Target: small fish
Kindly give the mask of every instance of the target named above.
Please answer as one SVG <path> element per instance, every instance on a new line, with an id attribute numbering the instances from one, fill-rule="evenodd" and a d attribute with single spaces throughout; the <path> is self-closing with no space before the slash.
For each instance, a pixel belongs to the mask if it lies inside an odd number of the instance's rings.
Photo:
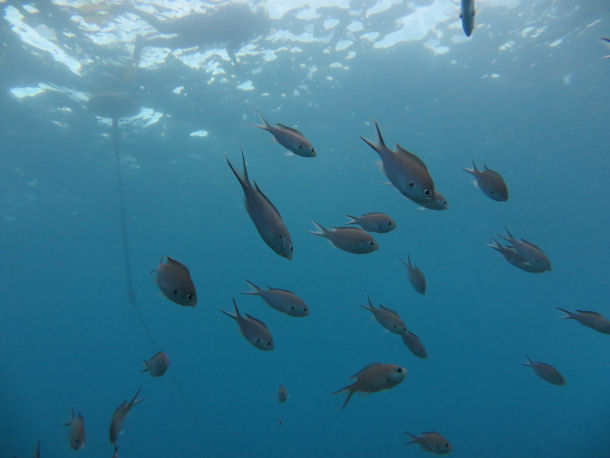
<path id="1" fill-rule="evenodd" d="M 163 258 L 158 266 L 153 272 L 155 274 L 153 280 L 166 298 L 180 305 L 194 307 L 197 303 L 197 298 L 195 288 L 188 269 L 185 265 L 167 256 L 166 263 L 163 263 Z"/>
<path id="2" fill-rule="evenodd" d="M 577 313 L 570 312 L 557 306 L 557 309 L 567 314 L 567 315 L 560 317 L 566 319 L 572 319 L 577 321 L 581 324 L 604 334 L 610 334 L 610 321 L 597 312 L 592 311 L 576 310 Z"/>
<path id="3" fill-rule="evenodd" d="M 360 305 L 363 308 L 370 311 L 381 325 L 389 331 L 396 334 L 404 334 L 408 332 L 406 326 L 398 314 L 394 311 L 381 305 L 376 309 L 367 295 L 368 301 L 368 306 Z"/>
<path id="4" fill-rule="evenodd" d="M 114 411 L 109 431 L 109 439 L 112 444 L 115 444 L 118 438 L 118 436 L 122 429 L 124 420 L 127 416 L 132 408 L 136 405 L 142 402 L 145 399 L 137 399 L 140 392 L 140 387 L 130 402 L 124 401 Z M 115 446 L 115 454 L 117 449 L 116 444 Z"/>
<path id="5" fill-rule="evenodd" d="M 287 399 L 287 392 L 286 388 L 282 385 L 280 385 L 278 389 L 277 396 L 279 403 L 284 403 Z"/>
<path id="6" fill-rule="evenodd" d="M 320 232 L 309 231 L 311 234 L 327 238 L 332 245 L 345 251 L 356 254 L 365 254 L 370 253 L 378 249 L 378 244 L 368 233 L 359 228 L 347 227 L 334 227 L 328 230 L 315 221 L 312 221 Z"/>
<path id="7" fill-rule="evenodd" d="M 499 173 L 488 168 L 486 164 L 484 164 L 484 170 L 480 171 L 472 160 L 473 167 L 472 169 L 464 168 L 462 169 L 476 177 L 475 178 L 475 186 L 479 188 L 483 193 L 493 200 L 502 202 L 507 201 L 509 196 L 507 187 L 502 177 Z"/>
<path id="8" fill-rule="evenodd" d="M 486 244 L 490 247 L 497 251 L 503 255 L 506 261 L 518 268 L 527 272 L 534 273 L 541 273 L 546 271 L 546 269 L 542 269 L 535 267 L 531 265 L 521 256 L 517 253 L 514 247 L 501 245 L 497 240 L 493 239 L 493 244 Z"/>
<path id="9" fill-rule="evenodd" d="M 448 202 L 444 196 L 439 192 L 435 190 L 434 193 L 434 197 L 432 201 L 417 202 L 423 207 L 427 209 L 434 210 L 446 210 L 450 208 Z"/>
<path id="10" fill-rule="evenodd" d="M 424 295 L 426 290 L 426 281 L 424 275 L 418 267 L 412 264 L 410 259 L 410 255 L 408 255 L 408 262 L 401 260 L 407 268 L 408 279 L 415 290 L 420 294 Z"/>
<path id="11" fill-rule="evenodd" d="M 264 195 L 256 183 L 250 183 L 247 171 L 244 155 L 242 149 L 243 177 L 234 169 L 227 156 L 226 161 L 239 182 L 244 192 L 246 209 L 250 217 L 262 238 L 269 247 L 279 255 L 288 259 L 293 259 L 293 247 L 290 235 L 278 211 L 268 198 Z"/>
<path id="12" fill-rule="evenodd" d="M 397 145 L 400 151 L 396 152 L 391 150 L 385 144 L 378 125 L 376 121 L 374 121 L 377 132 L 379 144 L 375 144 L 361 136 L 361 139 L 377 152 L 380 157 L 382 162 L 380 168 L 394 187 L 406 197 L 418 203 L 431 201 L 434 197 L 434 184 L 425 164 L 421 159 L 414 154 Z"/>
<path id="13" fill-rule="evenodd" d="M 472 33 L 475 25 L 475 13 L 476 15 L 475 6 L 475 0 L 461 0 L 461 12 L 460 17 L 462 22 L 463 30 L 468 38 Z"/>
<path id="14" fill-rule="evenodd" d="M 304 137 L 302 133 L 295 129 L 279 123 L 275 126 L 270 125 L 260 111 L 256 110 L 264 123 L 264 125 L 257 125 L 255 126 L 261 129 L 270 132 L 274 137 L 277 142 L 295 154 L 304 157 L 316 157 L 316 151 L 309 141 Z"/>
<path id="15" fill-rule="evenodd" d="M 238 308 L 234 299 L 233 300 L 236 315 L 233 315 L 223 310 L 221 312 L 237 321 L 241 333 L 252 345 L 261 350 L 273 350 L 274 346 L 272 337 L 266 325 L 261 321 L 247 314 L 244 316 L 240 315 Z"/>
<path id="16" fill-rule="evenodd" d="M 526 367 L 530 367 L 534 370 L 535 374 L 544 380 L 552 384 L 557 385 L 565 385 L 566 381 L 562 375 L 557 369 L 550 365 L 545 363 L 539 362 L 534 362 L 526 355 L 528 362 L 524 363 L 521 363 L 521 365 Z"/>
<path id="17" fill-rule="evenodd" d="M 373 212 L 362 215 L 360 217 L 345 215 L 349 220 L 346 224 L 355 224 L 360 225 L 362 229 L 368 232 L 383 233 L 389 232 L 398 227 L 391 217 L 383 213 Z"/>
<path id="18" fill-rule="evenodd" d="M 79 412 L 78 416 L 75 417 L 74 410 L 72 410 L 70 422 L 65 423 L 66 426 L 70 426 L 69 437 L 69 441 L 70 447 L 74 450 L 78 450 L 84 447 L 85 443 L 85 436 L 84 419 L 81 413 Z"/>
<path id="19" fill-rule="evenodd" d="M 243 294 L 260 296 L 268 305 L 277 310 L 288 315 L 296 317 L 301 317 L 308 316 L 310 313 L 307 306 L 304 301 L 291 291 L 280 289 L 272 288 L 268 286 L 269 290 L 264 290 L 248 280 L 244 280 L 255 290 L 241 293 Z"/>
<path id="20" fill-rule="evenodd" d="M 343 411 L 354 392 L 372 393 L 393 388 L 404 380 L 407 374 L 407 369 L 393 364 L 371 363 L 351 377 L 357 380 L 353 383 L 331 394 L 337 394 L 344 391 L 348 391 L 347 397 L 342 407 Z"/>
<path id="21" fill-rule="evenodd" d="M 170 362 L 169 358 L 166 353 L 161 351 L 156 354 L 148 361 L 144 360 L 145 368 L 140 372 L 148 372 L 153 377 L 159 377 L 163 375 L 167 370 L 169 366 Z"/>
<path id="22" fill-rule="evenodd" d="M 512 246 L 525 263 L 529 264 L 532 268 L 542 272 L 552 270 L 550 261 L 544 252 L 537 246 L 532 243 L 527 241 L 524 239 L 519 240 L 515 239 L 506 227 L 507 237 L 499 235 L 504 240 L 512 244 Z"/>
<path id="23" fill-rule="evenodd" d="M 447 440 L 437 432 L 432 431 L 430 432 L 425 432 L 418 436 L 415 435 L 408 432 L 405 433 L 414 439 L 409 442 L 405 445 L 415 444 L 419 444 L 423 450 L 436 454 L 448 454 L 454 449 Z"/>
<path id="24" fill-rule="evenodd" d="M 421 359 L 426 359 L 428 355 L 426 350 L 424 346 L 420 340 L 417 335 L 409 331 L 401 335 L 402 339 L 405 344 L 413 354 L 417 357 Z"/>

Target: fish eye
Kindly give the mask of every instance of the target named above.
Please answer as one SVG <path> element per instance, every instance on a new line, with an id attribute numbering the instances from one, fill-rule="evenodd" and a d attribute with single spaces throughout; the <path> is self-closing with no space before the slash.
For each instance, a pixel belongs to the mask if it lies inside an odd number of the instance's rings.
<path id="1" fill-rule="evenodd" d="M 431 194 L 429 189 L 425 189 L 424 192 L 425 195 L 428 196 Z"/>
<path id="2" fill-rule="evenodd" d="M 191 294 L 187 294 L 186 297 L 188 300 L 192 300 L 192 298 L 193 298 Z"/>
<path id="3" fill-rule="evenodd" d="M 271 342 L 267 342 L 267 346 L 271 346 Z"/>
<path id="4" fill-rule="evenodd" d="M 256 341 L 256 343 L 260 343 L 260 338 L 257 338 Z"/>
<path id="5" fill-rule="evenodd" d="M 399 373 L 403 372 L 402 371 L 402 368 L 398 368 L 397 371 Z"/>
<path id="6" fill-rule="evenodd" d="M 294 311 L 295 310 L 295 306 L 293 304 L 290 309 L 290 310 Z"/>
<path id="7" fill-rule="evenodd" d="M 303 149 L 303 145 L 298 145 L 298 149 L 300 150 Z"/>
<path id="8" fill-rule="evenodd" d="M 174 295 L 177 295 L 178 294 L 178 290 L 176 289 L 174 289 L 173 292 Z"/>
<path id="9" fill-rule="evenodd" d="M 413 182 L 409 182 L 408 186 L 411 187 L 415 186 L 414 185 L 414 183 Z"/>

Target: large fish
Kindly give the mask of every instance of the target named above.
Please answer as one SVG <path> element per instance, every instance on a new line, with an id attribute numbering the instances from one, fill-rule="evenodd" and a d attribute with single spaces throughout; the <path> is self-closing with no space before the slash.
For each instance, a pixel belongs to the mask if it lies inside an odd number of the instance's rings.
<path id="1" fill-rule="evenodd" d="M 140 392 L 140 387 L 130 402 L 123 401 L 114 411 L 109 430 L 109 439 L 112 444 L 115 444 L 122 429 L 124 421 L 127 416 L 132 408 L 136 405 L 142 402 L 145 399 L 137 399 Z M 117 449 L 115 446 L 115 450 Z"/>
<path id="2" fill-rule="evenodd" d="M 70 447 L 74 450 L 78 450 L 82 448 L 85 444 L 85 436 L 84 419 L 81 413 L 79 412 L 78 416 L 74 416 L 74 410 L 72 410 L 70 422 L 64 424 L 70 427 L 69 436 L 69 441 Z"/>
<path id="3" fill-rule="evenodd" d="M 527 367 L 531 367 L 537 376 L 550 383 L 556 385 L 565 385 L 566 382 L 563 376 L 557 369 L 550 365 L 542 362 L 537 362 L 533 361 L 526 355 L 528 361 L 525 363 L 521 363 L 521 365 Z"/>
<path id="4" fill-rule="evenodd" d="M 223 310 L 221 312 L 234 319 L 237 323 L 241 333 L 246 340 L 258 349 L 266 351 L 273 350 L 274 346 L 272 337 L 266 325 L 261 321 L 248 314 L 242 316 L 239 311 L 235 300 L 233 299 L 235 314 L 235 316 Z"/>
<path id="5" fill-rule="evenodd" d="M 393 185 L 406 197 L 418 203 L 427 202 L 434 200 L 434 183 L 423 161 L 414 154 L 406 150 L 398 145 L 399 151 L 396 152 L 389 149 L 386 145 L 381 134 L 378 124 L 374 120 L 378 138 L 379 144 L 375 144 L 361 136 L 361 139 L 377 152 L 381 159 L 381 164 L 380 168 Z"/>
<path id="6" fill-rule="evenodd" d="M 534 269 L 541 271 L 551 271 L 551 264 L 548 258 L 541 248 L 530 242 L 524 239 L 519 240 L 515 239 L 506 227 L 507 237 L 500 235 L 502 239 L 512 244 L 512 247 L 522 259 Z"/>
<path id="7" fill-rule="evenodd" d="M 610 321 L 597 312 L 594 311 L 576 310 L 577 313 L 570 312 L 557 306 L 557 309 L 567 314 L 567 315 L 560 317 L 566 319 L 573 319 L 581 324 L 604 334 L 610 334 Z"/>
<path id="8" fill-rule="evenodd" d="M 283 221 L 279 212 L 267 197 L 262 192 L 256 183 L 251 184 L 248 175 L 244 155 L 242 149 L 243 176 L 236 171 L 227 157 L 226 159 L 229 166 L 242 187 L 244 193 L 246 210 L 263 240 L 278 254 L 283 257 L 291 260 L 293 256 L 293 247 L 290 235 Z"/>
<path id="9" fill-rule="evenodd" d="M 188 269 L 185 265 L 167 256 L 164 264 L 162 259 L 158 266 L 153 272 L 155 275 L 153 279 L 165 297 L 179 305 L 195 307 L 197 303 L 197 298 L 195 288 Z"/>
<path id="10" fill-rule="evenodd" d="M 259 129 L 265 130 L 272 134 L 277 142 L 292 152 L 297 155 L 305 157 L 316 157 L 316 151 L 309 141 L 305 138 L 301 132 L 291 127 L 279 123 L 275 126 L 272 126 L 264 117 L 261 112 L 257 110 L 257 111 L 265 125 L 256 125 Z"/>
<path id="11" fill-rule="evenodd" d="M 484 164 L 484 170 L 479 170 L 473 160 L 473 169 L 464 168 L 462 169 L 474 176 L 475 180 L 475 185 L 486 195 L 493 200 L 502 202 L 508 200 L 508 189 L 501 175 L 497 172 L 488 168 L 486 164 Z"/>
<path id="12" fill-rule="evenodd" d="M 474 29 L 475 23 L 475 16 L 476 12 L 475 7 L 475 0 L 461 0 L 461 12 L 460 16 L 462 23 L 463 29 L 467 37 L 471 35 Z"/>
<path id="13" fill-rule="evenodd" d="M 412 440 L 405 445 L 418 444 L 424 450 L 436 454 L 449 454 L 453 449 L 448 440 L 437 432 L 431 431 L 429 432 L 424 432 L 418 436 L 408 432 L 405 433 L 412 437 Z"/>
<path id="14" fill-rule="evenodd" d="M 367 297 L 368 301 L 368 306 L 360 305 L 363 308 L 370 311 L 381 325 L 389 331 L 393 333 L 402 335 L 408 332 L 406 326 L 400 317 L 397 312 L 381 305 L 377 309 L 372 303 L 370 297 Z"/>
<path id="15" fill-rule="evenodd" d="M 393 364 L 371 363 L 351 377 L 357 380 L 353 383 L 331 394 L 337 394 L 344 391 L 348 391 L 347 397 L 342 407 L 344 409 L 354 392 L 374 393 L 392 388 L 403 381 L 407 373 L 407 369 Z"/>
<path id="16" fill-rule="evenodd" d="M 319 231 L 309 231 L 311 234 L 326 238 L 334 246 L 345 251 L 356 254 L 365 254 L 370 253 L 378 249 L 378 244 L 368 233 L 359 228 L 347 227 L 335 227 L 328 230 L 318 223 L 314 221 L 312 221 Z"/>
<path id="17" fill-rule="evenodd" d="M 302 299 L 292 292 L 287 290 L 272 288 L 268 285 L 269 290 L 264 290 L 248 280 L 244 280 L 255 290 L 241 293 L 247 295 L 253 295 L 260 296 L 268 305 L 277 310 L 290 316 L 301 317 L 308 316 L 310 313 L 306 304 Z"/>

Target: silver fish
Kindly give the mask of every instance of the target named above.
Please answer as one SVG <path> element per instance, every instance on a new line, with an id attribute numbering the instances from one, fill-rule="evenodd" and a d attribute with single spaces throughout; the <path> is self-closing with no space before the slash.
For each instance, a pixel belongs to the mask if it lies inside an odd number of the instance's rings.
<path id="1" fill-rule="evenodd" d="M 418 436 L 408 432 L 405 433 L 414 439 L 409 442 L 405 445 L 418 444 L 424 450 L 436 454 L 448 454 L 454 449 L 447 440 L 437 432 L 431 431 L 429 432 L 425 432 Z"/>
<path id="2" fill-rule="evenodd" d="M 195 307 L 197 303 L 197 298 L 195 288 L 188 269 L 185 265 L 167 256 L 166 263 L 163 263 L 163 258 L 158 266 L 153 272 L 155 275 L 153 279 L 165 297 L 179 305 Z"/>
<path id="3" fill-rule="evenodd" d="M 257 125 L 255 126 L 261 129 L 270 132 L 274 137 L 277 142 L 295 154 L 304 157 L 316 157 L 316 151 L 309 141 L 305 138 L 301 132 L 291 127 L 278 123 L 276 127 L 269 124 L 260 111 L 256 110 L 264 123 L 264 125 Z"/>
<path id="4" fill-rule="evenodd" d="M 368 306 L 360 305 L 363 309 L 370 311 L 381 325 L 389 331 L 396 334 L 404 334 L 408 332 L 406 326 L 398 314 L 398 313 L 381 305 L 377 309 L 372 303 L 369 297 L 367 295 L 368 302 Z"/>
<path id="5" fill-rule="evenodd" d="M 407 369 L 393 364 L 371 363 L 351 377 L 357 380 L 353 383 L 331 394 L 337 394 L 344 391 L 348 391 L 347 397 L 342 407 L 343 411 L 354 392 L 372 393 L 393 388 L 404 380 L 407 373 Z"/>
<path id="6" fill-rule="evenodd" d="M 546 271 L 546 269 L 542 269 L 531 265 L 520 255 L 517 252 L 514 247 L 510 246 L 504 246 L 500 244 L 497 240 L 493 239 L 493 244 L 486 244 L 490 247 L 497 251 L 503 255 L 506 261 L 518 268 L 527 272 L 534 273 L 541 273 Z"/>
<path id="7" fill-rule="evenodd" d="M 309 233 L 322 237 L 327 238 L 332 245 L 345 251 L 356 254 L 365 254 L 370 253 L 378 249 L 378 244 L 368 233 L 359 228 L 345 227 L 334 227 L 328 230 L 315 221 L 312 221 L 320 232 L 309 231 Z"/>
<path id="8" fill-rule="evenodd" d="M 410 259 L 410 255 L 408 255 L 408 262 L 401 260 L 407 268 L 408 279 L 415 290 L 420 294 L 424 295 L 426 291 L 426 281 L 424 275 L 418 267 L 412 264 Z"/>
<path id="9" fill-rule="evenodd" d="M 244 280 L 255 290 L 241 293 L 243 294 L 260 296 L 268 305 L 277 310 L 290 316 L 301 317 L 308 316 L 310 312 L 305 302 L 291 291 L 280 289 L 272 288 L 268 286 L 269 290 L 264 290 L 248 280 Z"/>
<path id="10" fill-rule="evenodd" d="M 418 203 L 431 201 L 434 197 L 434 183 L 424 163 L 420 158 L 397 145 L 401 149 L 397 152 L 390 150 L 385 144 L 378 125 L 374 120 L 378 136 L 379 144 L 375 144 L 361 136 L 361 139 L 377 152 L 381 159 L 382 163 L 380 168 L 393 185 L 406 197 Z"/>
<path id="11" fill-rule="evenodd" d="M 403 334 L 402 333 L 402 338 L 403 342 L 415 356 L 421 359 L 426 359 L 428 355 L 426 350 L 424 346 L 418 336 L 413 333 L 409 331 Z"/>
<path id="12" fill-rule="evenodd" d="M 145 368 L 140 372 L 147 372 L 153 377 L 159 377 L 163 375 L 167 370 L 169 366 L 170 362 L 169 358 L 166 353 L 161 351 L 156 354 L 148 361 L 144 360 Z"/>
<path id="13" fill-rule="evenodd" d="M 293 255 L 293 247 L 290 235 L 278 211 L 268 198 L 264 195 L 255 181 L 253 187 L 249 180 L 244 155 L 242 149 L 243 177 L 234 169 L 227 156 L 226 161 L 239 182 L 244 192 L 246 209 L 250 217 L 262 238 L 276 253 L 285 258 L 292 259 Z"/>
<path id="14" fill-rule="evenodd" d="M 287 392 L 286 388 L 282 385 L 279 386 L 277 394 L 279 404 L 280 403 L 284 403 L 287 399 Z"/>
<path id="15" fill-rule="evenodd" d="M 557 309 L 567 314 L 567 315 L 560 317 L 566 319 L 572 319 L 603 334 L 610 334 L 610 321 L 597 312 L 592 311 L 576 310 L 577 313 L 570 312 L 562 308 L 557 307 Z"/>
<path id="16" fill-rule="evenodd" d="M 473 160 L 473 169 L 464 168 L 462 169 L 474 176 L 475 180 L 475 185 L 486 195 L 493 200 L 502 202 L 507 201 L 509 196 L 507 187 L 502 177 L 499 173 L 488 168 L 486 164 L 484 164 L 484 170 L 479 170 Z"/>
<path id="17" fill-rule="evenodd" d="M 383 233 L 389 232 L 396 228 L 397 226 L 393 219 L 389 216 L 383 213 L 377 212 L 371 212 L 358 217 L 355 216 L 345 215 L 350 220 L 346 223 L 360 225 L 362 229 L 368 232 Z"/>
<path id="18" fill-rule="evenodd" d="M 82 448 L 85 444 L 85 436 L 84 419 L 81 413 L 79 412 L 78 416 L 75 417 L 74 410 L 72 410 L 70 422 L 64 424 L 70 427 L 69 436 L 69 441 L 70 447 L 74 450 L 78 450 Z"/>
<path id="19" fill-rule="evenodd" d="M 127 416 L 132 408 L 136 405 L 142 402 L 145 399 L 137 399 L 140 392 L 140 387 L 130 402 L 124 401 L 114 411 L 109 431 L 109 439 L 112 444 L 115 444 L 122 429 L 124 420 Z"/>
<path id="20" fill-rule="evenodd" d="M 534 362 L 526 355 L 528 362 L 520 364 L 523 366 L 532 368 L 537 376 L 550 383 L 556 385 L 565 385 L 566 382 L 563 376 L 557 369 L 550 365 L 545 363 L 539 362 Z"/>
<path id="21" fill-rule="evenodd" d="M 252 345 L 261 350 L 270 351 L 268 350 L 273 350 L 274 346 L 272 337 L 266 325 L 261 321 L 248 314 L 244 316 L 240 315 L 238 308 L 234 299 L 233 300 L 234 307 L 236 315 L 233 315 L 223 310 L 220 311 L 235 320 L 239 327 L 241 333 Z"/>
<path id="22" fill-rule="evenodd" d="M 537 246 L 532 243 L 527 241 L 524 239 L 519 240 L 515 239 L 507 228 L 505 228 L 508 235 L 508 237 L 500 235 L 502 239 L 512 244 L 512 246 L 522 259 L 534 269 L 541 271 L 551 271 L 551 264 L 545 253 Z"/>
<path id="23" fill-rule="evenodd" d="M 460 16 L 462 23 L 463 29 L 467 37 L 471 35 L 474 29 L 475 23 L 475 16 L 476 12 L 475 7 L 475 0 L 461 0 L 461 12 Z"/>

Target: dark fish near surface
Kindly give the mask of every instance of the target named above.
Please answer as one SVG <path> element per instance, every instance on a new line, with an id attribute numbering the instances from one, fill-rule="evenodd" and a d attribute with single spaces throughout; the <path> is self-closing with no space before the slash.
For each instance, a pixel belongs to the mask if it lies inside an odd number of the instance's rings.
<path id="1" fill-rule="evenodd" d="M 377 309 L 372 303 L 369 296 L 368 298 L 368 306 L 360 305 L 363 309 L 370 311 L 381 325 L 389 331 L 396 334 L 404 334 L 408 332 L 406 326 L 398 314 L 398 313 L 381 305 Z"/>
<path id="2" fill-rule="evenodd" d="M 441 435 L 437 432 L 431 431 L 429 432 L 425 432 L 418 436 L 407 432 L 405 433 L 414 439 L 409 442 L 405 445 L 415 444 L 419 444 L 423 450 L 436 454 L 449 454 L 453 449 L 449 442 Z"/>
<path id="3" fill-rule="evenodd" d="M 358 217 L 355 216 L 345 215 L 350 220 L 346 223 L 360 225 L 362 229 L 368 232 L 383 233 L 389 232 L 396 228 L 397 226 L 393 219 L 388 215 L 378 212 L 371 212 Z"/>
<path id="4" fill-rule="evenodd" d="M 148 372 L 153 377 L 159 377 L 163 375 L 167 370 L 169 366 L 170 362 L 169 358 L 166 353 L 161 351 L 156 354 L 148 361 L 144 360 L 145 368 L 140 372 Z"/>
<path id="5" fill-rule="evenodd" d="M 229 166 L 242 187 L 245 198 L 245 205 L 249 215 L 261 237 L 270 248 L 281 256 L 288 259 L 292 259 L 293 255 L 293 247 L 290 235 L 283 221 L 279 212 L 267 197 L 262 192 L 255 181 L 253 187 L 249 180 L 244 155 L 242 149 L 243 176 L 238 173 L 234 168 L 227 157 L 226 159 Z"/>
<path id="6" fill-rule="evenodd" d="M 279 389 L 278 387 L 278 392 L 277 394 L 278 400 L 280 403 L 284 403 L 287 399 L 287 392 L 286 388 L 282 385 L 280 385 Z"/>
<path id="7" fill-rule="evenodd" d="M 552 384 L 557 385 L 565 385 L 566 381 L 562 375 L 557 369 L 550 365 L 545 363 L 539 362 L 534 362 L 526 355 L 528 362 L 520 364 L 526 367 L 530 367 L 534 370 L 535 374 L 544 380 Z"/>
<path id="8" fill-rule="evenodd" d="M 508 201 L 508 189 L 502 177 L 499 173 L 488 168 L 485 163 L 483 171 L 478 170 L 473 160 L 473 169 L 464 168 L 462 169 L 476 177 L 475 178 L 475 184 L 482 192 L 493 200 L 498 201 Z"/>
<path id="9" fill-rule="evenodd" d="M 610 321 L 597 312 L 592 311 L 576 310 L 577 313 L 570 312 L 557 306 L 557 309 L 567 314 L 567 315 L 560 317 L 566 319 L 572 319 L 603 334 L 610 334 Z"/>
<path id="10" fill-rule="evenodd" d="M 261 321 L 248 314 L 245 315 L 245 317 L 241 315 L 237 307 L 235 300 L 233 299 L 234 308 L 236 314 L 233 315 L 223 310 L 220 311 L 235 320 L 239 327 L 241 333 L 252 345 L 261 350 L 268 351 L 273 350 L 274 346 L 272 337 L 266 325 Z"/>
<path id="11" fill-rule="evenodd" d="M 378 244 L 368 233 L 359 228 L 345 227 L 334 227 L 328 230 L 315 221 L 311 221 L 318 228 L 319 232 L 309 231 L 309 233 L 322 237 L 327 238 L 332 245 L 345 251 L 356 254 L 365 254 L 370 253 L 378 249 Z"/>
<path id="12" fill-rule="evenodd" d="M 137 399 L 140 392 L 140 387 L 130 402 L 124 401 L 114 411 L 111 423 L 109 430 L 109 439 L 112 444 L 115 444 L 122 429 L 124 420 L 127 416 L 132 408 L 136 405 L 142 402 L 145 399 Z M 117 449 L 115 445 L 115 453 Z"/>
<path id="13" fill-rule="evenodd" d="M 264 125 L 256 125 L 259 129 L 265 130 L 272 134 L 276 141 L 283 146 L 295 154 L 304 157 L 316 157 L 316 152 L 310 142 L 305 138 L 301 132 L 291 127 L 278 123 L 276 127 L 269 124 L 260 111 L 256 110 L 264 123 Z"/>
<path id="14" fill-rule="evenodd" d="M 85 444 L 85 436 L 84 419 L 81 413 L 79 412 L 78 416 L 75 417 L 74 410 L 72 410 L 70 422 L 65 423 L 66 426 L 70 426 L 69 436 L 69 440 L 70 446 L 73 450 L 78 450 L 82 448 Z"/>
<path id="15" fill-rule="evenodd" d="M 408 262 L 401 260 L 407 268 L 408 279 L 415 290 L 420 294 L 424 295 L 426 291 L 426 281 L 424 275 L 418 267 L 412 264 L 410 259 L 410 255 L 408 255 Z"/>
<path id="16" fill-rule="evenodd" d="M 542 269 L 538 267 L 530 265 L 512 246 L 504 246 L 500 244 L 497 240 L 493 239 L 493 244 L 486 244 L 490 247 L 497 251 L 503 255 L 506 261 L 518 268 L 527 272 L 534 273 L 542 273 L 546 271 L 546 269 Z"/>
<path id="17" fill-rule="evenodd" d="M 308 316 L 309 312 L 308 308 L 304 301 L 291 291 L 280 289 L 272 288 L 268 286 L 269 290 L 264 290 L 248 280 L 245 280 L 255 291 L 244 292 L 241 294 L 260 296 L 268 305 L 277 310 L 288 315 L 298 317 Z"/>
<path id="18" fill-rule="evenodd" d="M 162 259 L 158 267 L 153 271 L 155 275 L 153 279 L 165 297 L 179 305 L 195 307 L 197 303 L 197 298 L 195 288 L 188 269 L 185 265 L 167 256 L 166 264 Z"/>
<path id="19" fill-rule="evenodd" d="M 385 144 L 378 125 L 376 121 L 374 121 L 378 137 L 379 144 L 375 144 L 361 136 L 361 139 L 377 152 L 381 159 L 382 163 L 380 168 L 393 185 L 406 197 L 418 203 L 432 201 L 434 198 L 434 183 L 423 161 L 414 154 L 399 146 L 399 152 L 391 151 Z"/>
<path id="20" fill-rule="evenodd" d="M 538 271 L 551 271 L 551 264 L 547 256 L 539 247 L 524 239 L 519 240 L 515 239 L 506 227 L 507 237 L 500 235 L 502 239 L 512 244 L 512 246 L 520 257 L 532 268 Z"/>
<path id="21" fill-rule="evenodd" d="M 418 336 L 413 333 L 409 331 L 402 334 L 402 338 L 403 342 L 416 357 L 422 359 L 426 359 L 428 355 L 426 350 L 424 346 Z"/>
<path id="22" fill-rule="evenodd" d="M 372 393 L 390 389 L 402 382 L 407 375 L 407 369 L 393 364 L 371 363 L 351 377 L 357 380 L 353 383 L 331 394 L 337 394 L 344 391 L 348 391 L 347 397 L 342 407 L 343 411 L 354 392 Z"/>
<path id="23" fill-rule="evenodd" d="M 463 30 L 468 38 L 472 33 L 475 25 L 475 16 L 476 12 L 475 7 L 475 0 L 461 0 L 461 12 L 460 17 L 462 22 Z"/>

